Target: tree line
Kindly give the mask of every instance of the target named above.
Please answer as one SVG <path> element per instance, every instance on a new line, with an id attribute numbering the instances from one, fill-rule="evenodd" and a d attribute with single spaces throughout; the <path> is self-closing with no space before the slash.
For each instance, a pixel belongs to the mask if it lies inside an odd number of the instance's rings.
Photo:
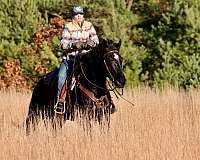
<path id="1" fill-rule="evenodd" d="M 200 82 L 200 0 L 133 0 L 54 0 L 14 0 L 3 0 L 0 4 L 0 69 L 1 81 L 6 74 L 5 65 L 9 60 L 18 59 L 20 63 L 21 74 L 27 81 L 29 86 L 34 86 L 40 76 L 53 69 L 59 65 L 62 52 L 60 45 L 60 32 L 51 36 L 48 40 L 44 38 L 39 47 L 35 39 L 36 33 L 44 28 L 49 26 L 53 17 L 58 17 L 65 20 L 70 18 L 70 9 L 73 4 L 78 4 L 83 6 L 86 12 L 85 17 L 94 24 L 99 37 L 111 39 L 115 41 L 122 40 L 122 45 L 120 51 L 124 60 L 123 68 L 127 78 L 127 86 L 149 85 L 153 87 L 162 87 L 167 85 L 171 85 L 176 87 L 193 88 L 199 88 Z"/>

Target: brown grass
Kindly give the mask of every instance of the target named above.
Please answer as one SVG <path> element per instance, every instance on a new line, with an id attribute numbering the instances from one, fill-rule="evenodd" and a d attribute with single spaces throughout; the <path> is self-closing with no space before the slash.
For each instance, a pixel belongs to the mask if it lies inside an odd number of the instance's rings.
<path id="1" fill-rule="evenodd" d="M 111 116 L 111 126 L 108 133 L 106 127 L 100 128 L 97 124 L 93 123 L 92 127 L 91 134 L 87 134 L 77 122 L 66 122 L 63 128 L 55 133 L 49 126 L 46 130 L 41 122 L 36 131 L 27 136 L 24 131 L 24 127 L 19 127 L 23 122 L 26 116 L 31 95 L 29 92 L 23 93 L 18 93 L 10 91 L 0 91 L 0 145 L 1 149 L 0 156 L 0 160 L 19 160 L 23 159 L 38 160 L 67 160 L 65 159 L 76 160 L 124 160 L 196 160 L 200 159 L 200 91 L 195 91 L 187 92 L 168 89 L 162 92 L 155 90 L 151 90 L 147 88 L 140 88 L 126 91 L 124 97 L 135 103 L 134 107 L 129 104 L 122 99 L 115 101 L 118 108 L 118 112 Z"/>

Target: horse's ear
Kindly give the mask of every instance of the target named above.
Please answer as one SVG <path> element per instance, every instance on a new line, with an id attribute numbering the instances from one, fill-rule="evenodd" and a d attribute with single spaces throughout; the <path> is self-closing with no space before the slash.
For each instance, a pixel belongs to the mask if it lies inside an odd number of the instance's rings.
<path id="1" fill-rule="evenodd" d="M 102 38 L 98 41 L 100 41 L 101 46 L 105 46 L 107 42 L 104 38 Z"/>
<path id="2" fill-rule="evenodd" d="M 102 46 L 106 46 L 107 42 L 105 39 L 102 39 L 101 42 Z"/>
<path id="3" fill-rule="evenodd" d="M 119 49 L 120 49 L 121 45 L 121 38 L 119 41 L 115 46 Z"/>

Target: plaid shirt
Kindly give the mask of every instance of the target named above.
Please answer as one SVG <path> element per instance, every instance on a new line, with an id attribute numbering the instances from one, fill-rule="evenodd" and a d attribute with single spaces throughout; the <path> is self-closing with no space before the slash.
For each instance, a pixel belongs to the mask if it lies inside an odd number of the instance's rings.
<path id="1" fill-rule="evenodd" d="M 91 40 L 97 44 L 99 43 L 99 39 L 98 38 L 95 30 L 93 26 L 90 22 L 84 20 L 81 28 L 73 19 L 71 23 L 70 21 L 68 24 L 65 24 L 64 29 L 62 33 L 62 37 L 61 42 L 63 49 L 66 49 L 70 47 L 73 43 L 82 42 L 86 42 L 90 40 Z"/>

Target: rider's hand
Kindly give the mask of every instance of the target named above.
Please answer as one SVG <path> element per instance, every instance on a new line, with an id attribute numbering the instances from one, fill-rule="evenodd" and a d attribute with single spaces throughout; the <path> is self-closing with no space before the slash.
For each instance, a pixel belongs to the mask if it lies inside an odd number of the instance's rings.
<path id="1" fill-rule="evenodd" d="M 83 48 L 83 43 L 82 42 L 78 42 L 74 44 L 74 48 L 76 49 L 80 49 Z"/>
<path id="2" fill-rule="evenodd" d="M 66 55 L 72 51 L 72 49 L 71 48 L 67 48 L 63 50 L 63 55 Z"/>
<path id="3" fill-rule="evenodd" d="M 89 47 L 95 47 L 95 42 L 91 40 L 90 40 L 86 42 L 88 48 Z"/>

